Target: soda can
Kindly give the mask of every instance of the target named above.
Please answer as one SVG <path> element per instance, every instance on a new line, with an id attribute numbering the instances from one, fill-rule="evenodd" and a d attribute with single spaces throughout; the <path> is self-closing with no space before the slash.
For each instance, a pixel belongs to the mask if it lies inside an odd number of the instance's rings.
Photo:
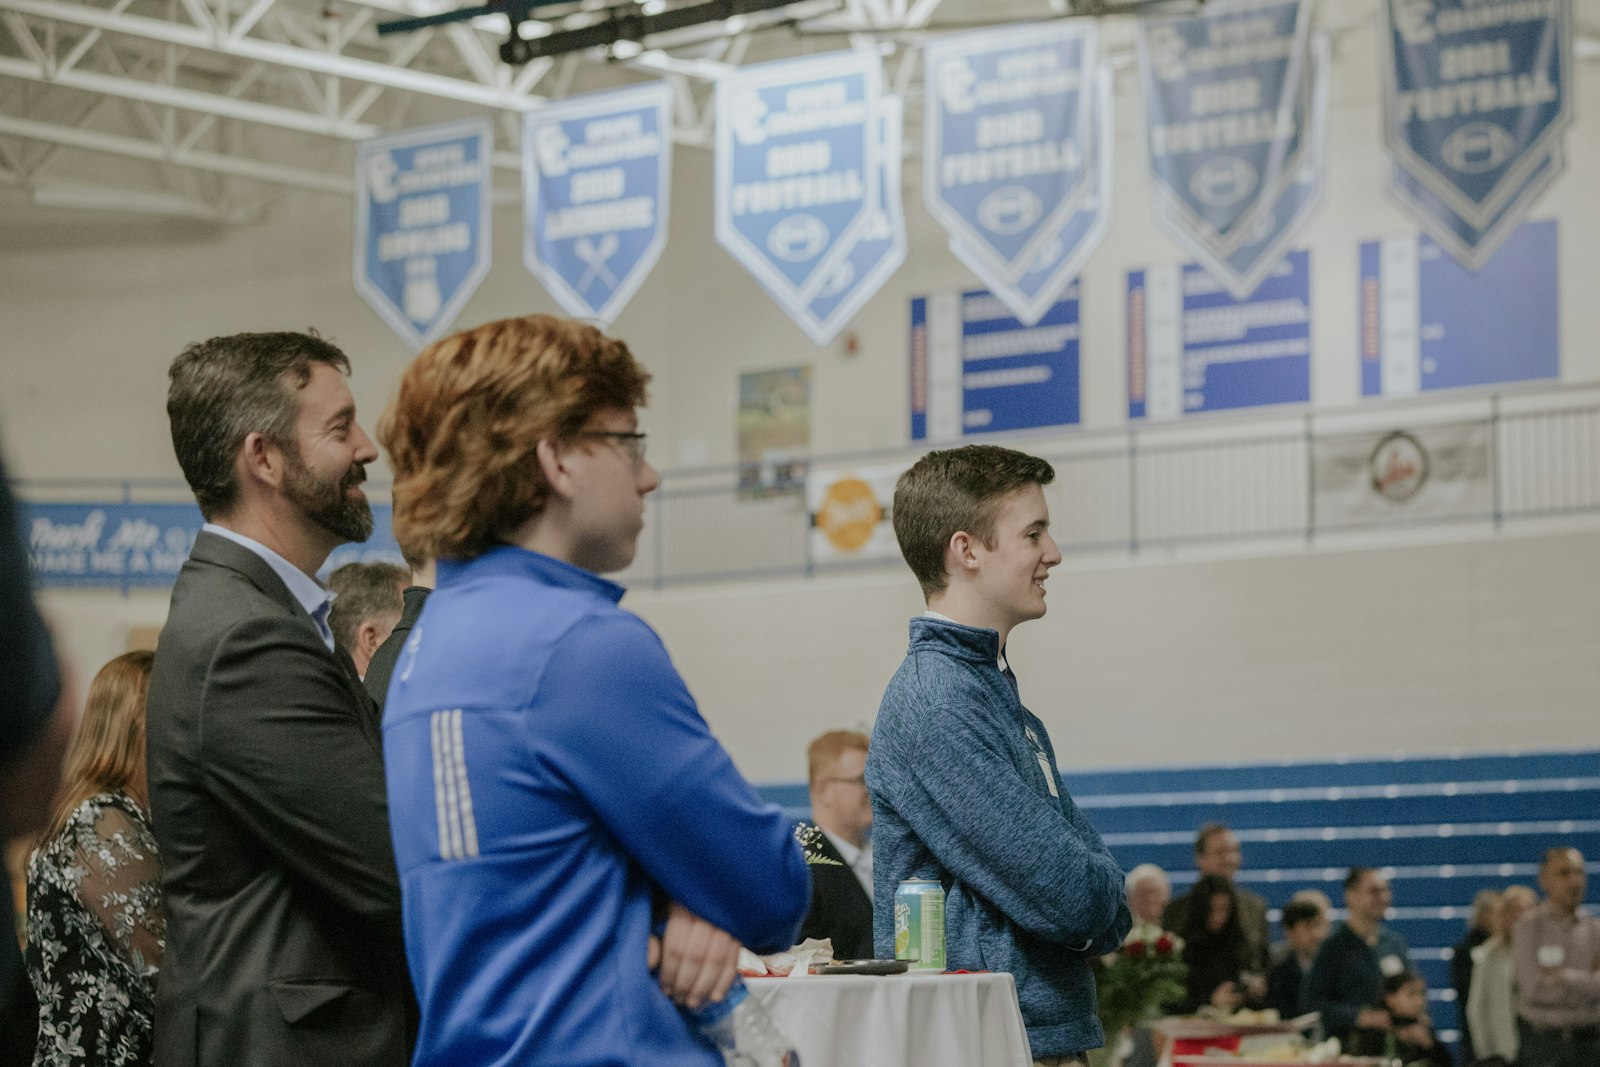
<path id="1" fill-rule="evenodd" d="M 894 914 L 896 959 L 911 961 L 911 970 L 942 971 L 946 969 L 946 954 L 944 912 L 945 895 L 938 881 L 923 879 L 911 879 L 900 882 L 895 895 Z"/>

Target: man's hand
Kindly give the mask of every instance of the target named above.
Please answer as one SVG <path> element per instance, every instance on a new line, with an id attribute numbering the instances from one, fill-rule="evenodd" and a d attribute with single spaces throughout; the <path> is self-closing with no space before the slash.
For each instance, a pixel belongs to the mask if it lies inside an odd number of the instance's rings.
<path id="1" fill-rule="evenodd" d="M 1371 1029 L 1389 1029 L 1392 1025 L 1392 1019 L 1388 1012 L 1381 1009 L 1367 1008 L 1361 1010 L 1356 1017 L 1355 1024 L 1358 1028 Z"/>
<path id="2" fill-rule="evenodd" d="M 676 1003 L 693 1011 L 704 1003 L 721 1001 L 734 981 L 740 945 L 730 935 L 674 902 L 670 907 L 668 920 L 661 938 L 650 938 L 646 965 L 658 974 L 663 992 Z"/>

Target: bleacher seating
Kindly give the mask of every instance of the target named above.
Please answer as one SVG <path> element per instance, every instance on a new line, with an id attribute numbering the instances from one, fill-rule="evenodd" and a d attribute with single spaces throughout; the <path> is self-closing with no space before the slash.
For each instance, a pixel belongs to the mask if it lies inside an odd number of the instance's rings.
<path id="1" fill-rule="evenodd" d="M 1449 976 L 1450 947 L 1462 938 L 1476 891 L 1519 883 L 1535 885 L 1539 860 L 1550 846 L 1571 845 L 1585 853 L 1592 876 L 1600 870 L 1600 751 L 1570 751 L 1351 759 L 1226 766 L 1067 772 L 1062 780 L 1125 868 L 1151 861 L 1169 871 L 1179 894 L 1194 880 L 1193 845 L 1196 829 L 1207 822 L 1226 822 L 1239 836 L 1245 857 L 1239 883 L 1267 898 L 1275 937 L 1280 909 L 1297 889 L 1319 888 L 1341 907 L 1343 878 L 1351 865 L 1381 867 L 1390 878 L 1395 902 L 1389 925 L 1410 943 L 1415 964 L 1428 983 L 1434 1024 L 1446 1041 L 1456 1038 L 1457 1014 Z M 797 819 L 808 814 L 806 786 L 784 785 L 762 790 Z M 1591 881 L 1590 901 L 1600 893 L 1600 877 Z"/>

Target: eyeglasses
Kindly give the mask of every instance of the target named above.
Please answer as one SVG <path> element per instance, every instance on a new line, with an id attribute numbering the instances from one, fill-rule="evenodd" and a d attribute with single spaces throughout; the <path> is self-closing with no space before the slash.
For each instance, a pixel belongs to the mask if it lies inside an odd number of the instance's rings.
<path id="1" fill-rule="evenodd" d="M 645 459 L 647 433 L 635 432 L 592 430 L 578 432 L 575 436 L 603 438 L 621 443 L 636 469 L 642 465 Z"/>

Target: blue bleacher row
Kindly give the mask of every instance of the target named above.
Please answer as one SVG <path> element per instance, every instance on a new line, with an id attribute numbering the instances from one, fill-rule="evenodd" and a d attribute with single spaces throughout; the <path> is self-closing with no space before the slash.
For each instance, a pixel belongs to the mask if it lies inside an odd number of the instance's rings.
<path id="1" fill-rule="evenodd" d="M 1458 1013 L 1450 983 L 1450 948 L 1462 938 L 1476 892 L 1519 883 L 1535 886 L 1537 865 L 1548 848 L 1570 845 L 1585 853 L 1591 875 L 1600 875 L 1600 751 L 1543 751 L 1303 761 L 1225 766 L 1139 768 L 1068 772 L 1061 779 L 1126 870 L 1149 861 L 1169 871 L 1179 894 L 1193 879 L 1193 840 L 1199 826 L 1216 821 L 1229 825 L 1241 840 L 1245 860 L 1238 881 L 1267 900 L 1273 918 L 1296 890 L 1315 887 L 1341 905 L 1343 877 L 1352 865 L 1390 869 L 1395 909 L 1388 924 L 1413 948 L 1413 961 L 1429 985 L 1435 1025 L 1446 1039 L 1454 1039 Z M 804 783 L 763 787 L 762 794 L 797 820 L 809 816 L 809 796 Z M 1591 878 L 1589 900 L 1596 901 L 1600 877 Z"/>

